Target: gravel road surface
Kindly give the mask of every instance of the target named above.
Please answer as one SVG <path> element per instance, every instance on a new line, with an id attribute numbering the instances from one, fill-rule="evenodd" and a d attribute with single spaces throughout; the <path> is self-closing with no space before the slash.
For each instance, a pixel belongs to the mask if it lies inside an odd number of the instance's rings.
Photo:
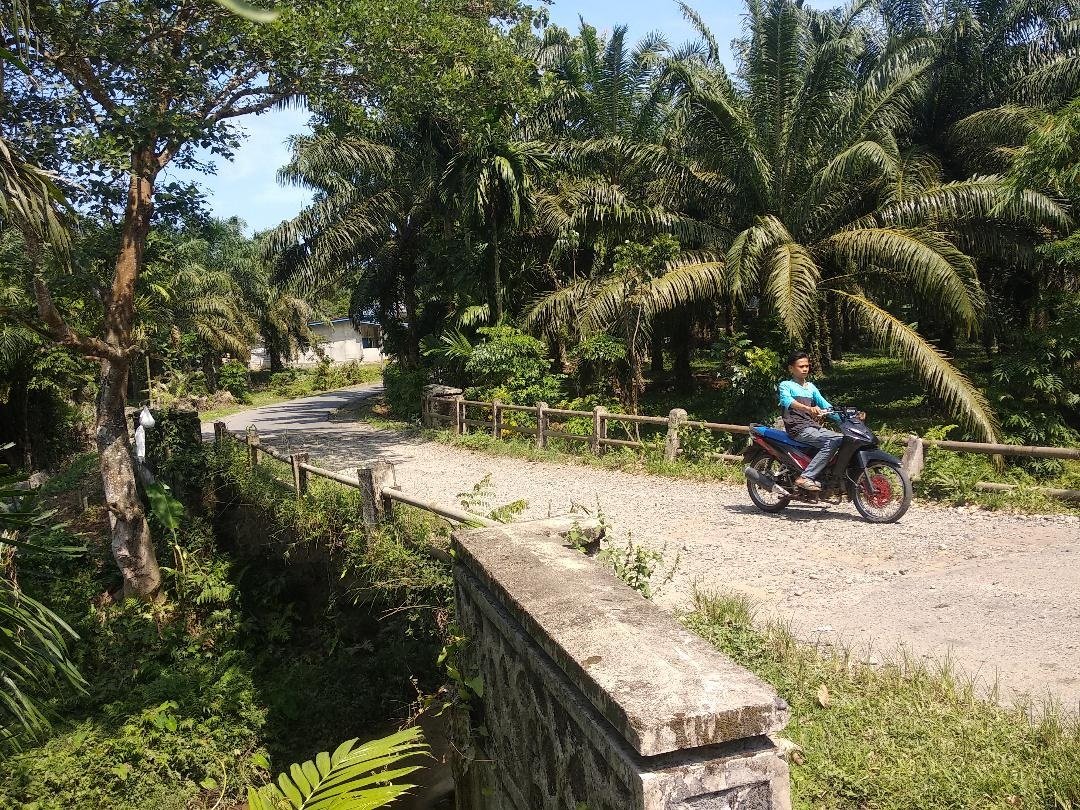
<path id="1" fill-rule="evenodd" d="M 594 509 L 598 502 L 620 541 L 631 531 L 634 540 L 681 556 L 675 578 L 655 600 L 674 611 L 686 607 L 694 586 L 734 590 L 754 596 L 764 614 L 789 622 L 800 638 L 851 645 L 866 660 L 888 660 L 904 648 L 916 656 L 949 660 L 987 686 L 997 680 L 1005 700 L 1026 692 L 1037 699 L 1051 694 L 1073 712 L 1080 708 L 1080 520 L 1066 516 L 1018 516 L 917 503 L 897 525 L 875 526 L 861 520 L 850 505 L 828 508 L 792 506 L 779 515 L 764 515 L 752 507 L 744 487 L 676 480 L 593 468 L 492 457 L 373 428 L 362 423 L 329 421 L 330 412 L 377 391 L 378 387 L 334 392 L 236 414 L 225 420 L 232 431 L 255 424 L 263 440 L 287 449 L 305 449 L 324 466 L 341 471 L 376 457 L 396 462 L 399 485 L 411 493 L 454 506 L 458 494 L 491 473 L 492 506 L 524 498 L 529 506 L 521 519 L 567 513 L 574 502 Z"/>

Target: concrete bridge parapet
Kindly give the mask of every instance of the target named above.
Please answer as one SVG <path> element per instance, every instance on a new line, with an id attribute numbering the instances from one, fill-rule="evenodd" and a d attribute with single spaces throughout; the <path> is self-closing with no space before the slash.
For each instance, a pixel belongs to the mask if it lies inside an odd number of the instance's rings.
<path id="1" fill-rule="evenodd" d="M 458 810 L 787 810 L 790 805 L 788 766 L 768 736 L 785 727 L 789 709 L 770 686 L 728 659 L 566 541 L 571 522 L 563 520 L 456 531 L 454 566 L 458 621 L 467 640 L 460 662 L 465 677 L 479 676 L 482 686 L 469 720 L 467 761 L 458 763 Z"/>

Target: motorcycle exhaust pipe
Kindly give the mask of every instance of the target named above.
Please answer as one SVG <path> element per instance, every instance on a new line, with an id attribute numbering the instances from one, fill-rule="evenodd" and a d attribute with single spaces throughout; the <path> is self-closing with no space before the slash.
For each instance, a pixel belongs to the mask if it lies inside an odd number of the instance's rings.
<path id="1" fill-rule="evenodd" d="M 762 473 L 748 465 L 744 469 L 744 475 L 749 479 L 762 488 L 767 489 L 778 495 L 785 496 L 791 496 L 790 492 L 779 485 L 771 476 Z"/>

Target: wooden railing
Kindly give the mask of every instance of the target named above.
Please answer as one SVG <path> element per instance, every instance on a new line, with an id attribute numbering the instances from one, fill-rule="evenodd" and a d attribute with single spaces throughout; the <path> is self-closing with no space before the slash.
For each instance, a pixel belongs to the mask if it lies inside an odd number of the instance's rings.
<path id="1" fill-rule="evenodd" d="M 433 513 L 454 524 L 473 526 L 497 526 L 502 524 L 487 517 L 456 508 L 434 503 L 402 491 L 396 485 L 396 472 L 393 464 L 382 460 L 376 460 L 357 468 L 355 476 L 318 467 L 310 463 L 309 453 L 303 452 L 287 454 L 263 444 L 257 432 L 249 430 L 242 438 L 231 433 L 224 422 L 214 422 L 215 443 L 220 446 L 231 439 L 247 447 L 249 468 L 254 469 L 259 466 L 261 455 L 291 466 L 292 472 L 292 483 L 276 478 L 284 486 L 294 491 L 297 498 L 307 495 L 310 476 L 320 477 L 361 491 L 362 516 L 365 525 L 374 526 L 391 518 L 394 501 Z"/>
<path id="2" fill-rule="evenodd" d="M 459 436 L 477 427 L 498 439 L 509 433 L 534 437 L 537 448 L 546 448 L 550 438 L 588 443 L 591 453 L 600 456 L 609 447 L 645 448 L 645 443 L 635 438 L 619 439 L 608 436 L 611 422 L 665 428 L 664 459 L 672 462 L 679 456 L 682 431 L 691 428 L 732 435 L 749 435 L 750 427 L 745 425 L 689 420 L 686 411 L 680 408 L 672 409 L 666 417 L 613 413 L 602 406 L 586 411 L 551 408 L 544 402 L 529 406 L 470 400 L 457 396 L 424 396 L 421 403 L 422 419 L 425 426 L 447 428 Z M 913 435 L 880 437 L 886 440 L 895 440 L 904 443 L 903 466 L 914 481 L 918 479 L 924 466 L 926 449 L 932 448 L 961 453 L 1080 461 L 1080 448 L 1044 447 L 928 439 Z M 591 433 L 575 433 L 559 429 L 559 422 L 574 418 L 591 419 Z M 1033 491 L 1056 498 L 1080 501 L 1080 491 L 1031 486 Z M 1020 489 L 1020 485 L 978 481 L 974 488 L 988 492 L 1006 492 Z M 537 427 L 506 424 L 503 415 L 507 413 L 522 413 L 532 417 Z M 718 453 L 713 456 L 723 461 L 740 462 L 744 456 L 730 453 Z M 469 418 L 469 408 L 491 412 L 488 419 Z"/>

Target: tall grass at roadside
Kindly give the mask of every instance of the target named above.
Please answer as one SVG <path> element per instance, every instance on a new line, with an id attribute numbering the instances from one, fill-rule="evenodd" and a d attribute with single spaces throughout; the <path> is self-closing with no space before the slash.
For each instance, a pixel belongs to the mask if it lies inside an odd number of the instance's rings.
<path id="1" fill-rule="evenodd" d="M 697 591 L 683 623 L 736 661 L 772 684 L 791 707 L 791 721 L 782 735 L 799 746 L 791 755 L 793 803 L 796 808 L 863 808 L 878 810 L 939 810 L 943 808 L 1044 808 L 1048 810 L 1080 809 L 1080 730 L 1075 715 L 1067 715 L 1056 704 L 1003 706 L 984 699 L 973 682 L 958 675 L 947 663 L 933 666 L 900 653 L 895 661 L 878 667 L 862 662 L 848 650 L 822 649 L 799 641 L 783 625 L 755 625 L 754 604 L 744 596 Z"/>

